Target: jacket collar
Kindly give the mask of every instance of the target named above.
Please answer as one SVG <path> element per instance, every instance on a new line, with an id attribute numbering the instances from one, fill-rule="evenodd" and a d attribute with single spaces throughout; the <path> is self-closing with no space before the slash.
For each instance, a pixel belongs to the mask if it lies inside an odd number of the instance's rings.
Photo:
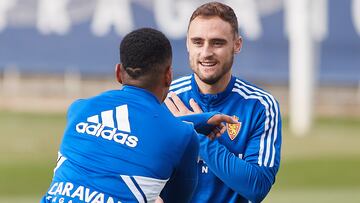
<path id="1" fill-rule="evenodd" d="M 236 80 L 236 77 L 232 76 L 225 90 L 222 92 L 215 94 L 203 94 L 201 93 L 197 84 L 195 80 L 195 77 L 193 73 L 191 80 L 191 83 L 194 95 L 196 98 L 195 100 L 201 103 L 202 106 L 212 107 L 220 104 L 225 101 L 225 99 L 232 91 L 234 84 Z"/>
<path id="2" fill-rule="evenodd" d="M 144 100 L 156 102 L 156 103 L 160 104 L 160 103 L 155 95 L 149 91 L 142 88 L 137 87 L 135 86 L 127 85 L 123 85 L 121 89 L 121 91 L 123 91 L 127 92 L 131 94 L 134 94 L 143 98 Z"/>

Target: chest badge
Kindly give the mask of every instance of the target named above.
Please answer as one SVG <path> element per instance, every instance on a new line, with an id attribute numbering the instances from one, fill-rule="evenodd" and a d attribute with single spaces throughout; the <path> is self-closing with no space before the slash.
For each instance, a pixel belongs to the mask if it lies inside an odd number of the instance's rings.
<path id="1" fill-rule="evenodd" d="M 241 126 L 241 122 L 240 122 L 236 124 L 226 124 L 227 130 L 227 132 L 231 140 L 234 140 L 238 134 L 240 130 Z M 234 115 L 233 118 L 238 121 L 239 118 L 238 117 Z"/>

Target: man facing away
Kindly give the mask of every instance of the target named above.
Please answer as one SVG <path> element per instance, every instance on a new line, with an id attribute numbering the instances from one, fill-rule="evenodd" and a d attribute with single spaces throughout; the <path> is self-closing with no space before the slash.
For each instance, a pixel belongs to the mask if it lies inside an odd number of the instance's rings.
<path id="1" fill-rule="evenodd" d="M 228 125 L 226 134 L 213 141 L 200 137 L 200 161 L 198 162 L 199 182 L 191 202 L 250 202 L 254 203 L 262 201 L 271 189 L 280 164 L 281 138 L 281 121 L 279 107 L 277 102 L 272 95 L 257 87 L 231 74 L 234 55 L 240 52 L 242 45 L 242 39 L 239 35 L 237 18 L 232 8 L 221 3 L 211 2 L 198 7 L 193 13 L 189 22 L 186 42 L 190 64 L 194 74 L 173 81 L 170 89 L 169 98 L 164 101 L 167 106 L 174 115 L 179 116 L 194 113 L 213 111 L 218 111 L 225 114 L 232 115 L 238 120 L 240 124 Z"/>
<path id="2" fill-rule="evenodd" d="M 56 202 L 62 203 L 91 202 L 117 203 L 122 202 L 154 202 L 159 195 L 167 202 L 188 202 L 193 192 L 197 182 L 196 164 L 199 144 L 198 137 L 193 125 L 186 123 L 175 117 L 161 104 L 166 97 L 172 78 L 171 66 L 172 58 L 172 52 L 170 42 L 161 32 L 148 28 L 144 28 L 133 31 L 124 37 L 120 46 L 120 58 L 121 64 L 116 65 L 116 78 L 124 86 L 118 90 L 107 91 L 94 97 L 75 101 L 69 108 L 67 116 L 67 124 L 59 151 L 59 155 L 52 182 L 41 203 Z M 211 120 L 218 119 L 219 115 L 204 115 L 204 123 L 217 124 L 221 125 L 221 119 L 212 123 Z M 217 134 L 224 131 L 224 129 L 211 132 Z"/>

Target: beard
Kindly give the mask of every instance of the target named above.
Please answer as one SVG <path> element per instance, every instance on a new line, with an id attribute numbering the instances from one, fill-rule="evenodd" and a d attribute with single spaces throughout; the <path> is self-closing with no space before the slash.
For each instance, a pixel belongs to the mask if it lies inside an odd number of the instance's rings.
<path id="1" fill-rule="evenodd" d="M 220 68 L 220 71 L 216 72 L 213 74 L 209 76 L 205 76 L 200 70 L 200 68 L 196 65 L 198 65 L 197 62 L 193 62 L 192 65 L 193 72 L 197 75 L 200 80 L 206 84 L 211 85 L 215 84 L 226 74 L 230 71 L 233 63 L 234 56 L 232 55 L 230 59 L 226 61 L 225 62 Z"/>
<path id="2" fill-rule="evenodd" d="M 206 77 L 201 74 L 199 74 L 195 73 L 201 81 L 205 83 L 206 84 L 211 85 L 215 84 L 221 79 L 224 74 L 220 74 L 211 76 L 210 77 Z"/>

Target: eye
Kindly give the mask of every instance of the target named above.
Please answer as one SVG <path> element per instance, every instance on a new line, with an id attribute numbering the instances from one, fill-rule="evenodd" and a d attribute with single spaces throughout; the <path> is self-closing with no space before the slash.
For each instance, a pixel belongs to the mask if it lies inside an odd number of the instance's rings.
<path id="1" fill-rule="evenodd" d="M 202 44 L 201 40 L 194 40 L 193 43 L 194 44 L 198 46 L 202 45 Z"/>
<path id="2" fill-rule="evenodd" d="M 192 44 L 193 44 L 198 47 L 203 45 L 204 42 L 203 41 L 201 38 L 192 38 L 191 40 Z"/>
<path id="3" fill-rule="evenodd" d="M 223 46 L 225 43 L 224 41 L 217 40 L 213 42 L 213 45 L 217 47 Z"/>

